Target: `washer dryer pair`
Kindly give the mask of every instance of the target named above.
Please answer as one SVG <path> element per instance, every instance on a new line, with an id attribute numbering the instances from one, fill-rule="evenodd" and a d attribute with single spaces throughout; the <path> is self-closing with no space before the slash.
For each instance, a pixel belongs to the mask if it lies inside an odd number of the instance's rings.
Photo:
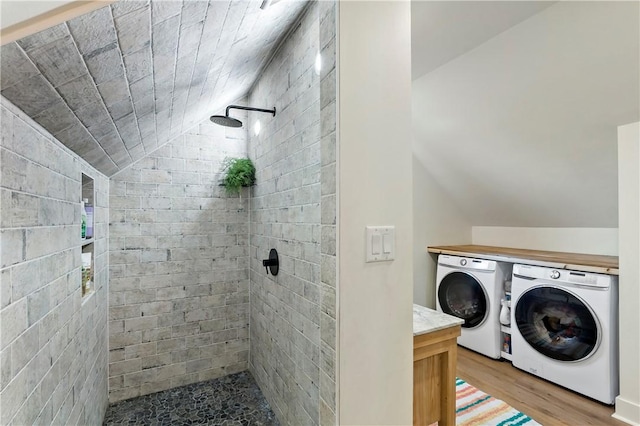
<path id="1" fill-rule="evenodd" d="M 499 318 L 501 306 L 500 302 L 503 292 L 503 282 L 511 277 L 511 264 L 475 258 L 446 255 L 441 254 L 438 258 L 438 263 L 436 276 L 437 290 L 437 310 L 463 319 L 461 335 L 458 339 L 458 344 L 491 358 L 499 359 L 502 345 Z"/>
<path id="2" fill-rule="evenodd" d="M 618 392 L 618 294 L 617 277 L 608 275 L 582 272 L 527 265 L 513 265 L 511 326 L 512 334 L 512 361 L 514 366 L 607 404 L 613 404 Z"/>

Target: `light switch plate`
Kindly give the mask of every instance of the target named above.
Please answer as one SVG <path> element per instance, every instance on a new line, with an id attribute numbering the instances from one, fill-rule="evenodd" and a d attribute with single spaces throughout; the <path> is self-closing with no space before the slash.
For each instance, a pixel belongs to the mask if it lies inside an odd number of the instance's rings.
<path id="1" fill-rule="evenodd" d="M 392 261 L 395 257 L 395 226 L 366 226 L 366 263 L 375 262 Z"/>

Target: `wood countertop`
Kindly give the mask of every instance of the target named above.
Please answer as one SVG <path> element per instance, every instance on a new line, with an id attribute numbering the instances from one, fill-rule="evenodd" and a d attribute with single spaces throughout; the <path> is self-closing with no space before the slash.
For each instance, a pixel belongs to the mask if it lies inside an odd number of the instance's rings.
<path id="1" fill-rule="evenodd" d="M 617 256 L 612 256 L 533 250 L 502 247 L 475 245 L 454 245 L 450 246 L 428 246 L 427 251 L 431 253 L 471 257 L 480 257 L 484 259 L 515 263 L 550 267 L 560 269 L 615 275 L 619 275 L 619 261 Z"/>

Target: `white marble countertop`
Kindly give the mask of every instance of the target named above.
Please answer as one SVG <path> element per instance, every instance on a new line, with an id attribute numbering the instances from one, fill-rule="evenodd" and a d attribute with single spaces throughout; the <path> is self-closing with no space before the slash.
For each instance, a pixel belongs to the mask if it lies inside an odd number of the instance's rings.
<path id="1" fill-rule="evenodd" d="M 465 322 L 462 319 L 446 314 L 419 305 L 413 304 L 413 332 L 414 336 L 424 334 L 462 324 Z"/>

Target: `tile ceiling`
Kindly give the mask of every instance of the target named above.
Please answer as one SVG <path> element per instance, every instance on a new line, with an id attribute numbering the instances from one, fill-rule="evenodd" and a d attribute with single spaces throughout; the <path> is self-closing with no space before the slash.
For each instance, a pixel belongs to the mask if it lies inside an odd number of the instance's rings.
<path id="1" fill-rule="evenodd" d="M 0 49 L 1 77 L 0 92 L 63 143 L 103 173 L 110 176 L 214 113 L 219 113 L 230 103 L 247 93 L 283 37 L 307 4 L 305 0 L 276 1 L 266 10 L 260 10 L 261 0 L 204 1 L 192 0 L 153 0 L 149 1 L 120 1 L 4 46 Z"/>

